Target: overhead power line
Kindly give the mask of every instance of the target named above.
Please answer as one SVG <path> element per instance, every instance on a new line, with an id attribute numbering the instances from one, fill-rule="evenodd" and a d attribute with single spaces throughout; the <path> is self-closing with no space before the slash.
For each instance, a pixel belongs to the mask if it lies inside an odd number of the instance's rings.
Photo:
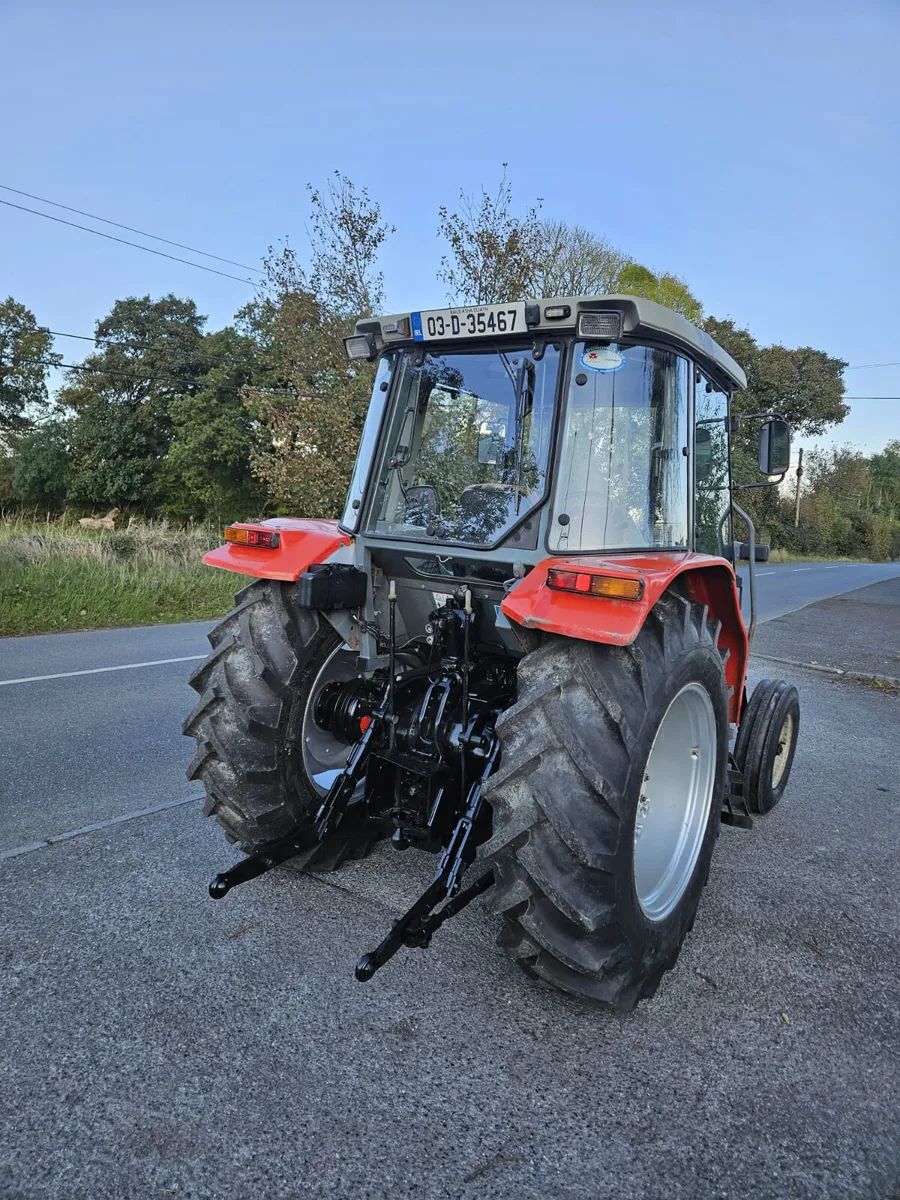
<path id="1" fill-rule="evenodd" d="M 234 266 L 261 274 L 261 269 L 191 247 L 187 245 L 156 235 L 138 229 L 64 204 L 47 199 L 7 185 L 0 184 L 0 189 L 92 219 L 178 248 Z"/>
<path id="2" fill-rule="evenodd" d="M 124 371 L 89 365 L 60 362 L 42 358 L 13 358 L 11 365 L 26 364 L 38 364 L 61 369 L 108 375 L 131 380 L 135 382 L 164 382 L 185 384 L 191 386 L 199 386 L 203 380 L 196 378 L 182 377 L 166 373 L 152 374 Z M 301 398 L 329 400 L 333 398 L 323 394 L 302 391 L 294 388 L 275 387 L 247 384 L 246 387 L 270 394 L 287 394 Z M 214 384 L 215 390 L 240 394 L 244 391 L 244 387 Z"/>
<path id="3" fill-rule="evenodd" d="M 13 360 L 13 365 L 20 363 L 38 364 L 68 370 L 107 375 L 139 382 L 171 382 L 197 386 L 200 381 L 195 378 L 183 377 L 166 373 L 152 374 L 120 370 L 98 366 L 61 362 L 56 362 L 51 359 L 37 358 L 19 358 Z M 242 388 L 223 385 L 216 390 L 240 393 Z"/>
<path id="4" fill-rule="evenodd" d="M 188 265 L 198 269 L 240 282 L 246 285 L 255 286 L 251 280 L 233 275 L 208 266 L 187 260 L 177 256 L 112 235 L 60 218 L 0 198 L 0 204 L 33 214 L 49 220 L 91 233 L 97 236 L 136 248 L 151 254 Z"/>
<path id="5" fill-rule="evenodd" d="M 885 362 L 887 363 L 863 364 L 858 364 L 850 365 L 844 368 L 846 370 L 869 369 L 900 366 L 900 362 Z"/>
<path id="6" fill-rule="evenodd" d="M 167 348 L 165 340 L 154 343 L 150 343 L 104 335 L 82 335 L 50 330 L 45 327 L 41 327 L 42 331 L 55 338 L 65 338 L 86 341 L 127 349 L 155 351 Z M 200 344 L 196 351 L 207 361 L 214 361 L 218 360 L 233 361 L 235 356 L 227 353 L 210 354 Z"/>

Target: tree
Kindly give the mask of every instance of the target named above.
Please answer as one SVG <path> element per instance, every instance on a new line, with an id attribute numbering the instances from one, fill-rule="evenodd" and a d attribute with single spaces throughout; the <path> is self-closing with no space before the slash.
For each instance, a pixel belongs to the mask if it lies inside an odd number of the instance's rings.
<path id="1" fill-rule="evenodd" d="M 701 303 L 691 292 L 684 281 L 676 275 L 667 272 L 657 275 L 646 267 L 633 261 L 622 267 L 615 287 L 624 294 L 633 295 L 653 300 L 683 315 L 694 324 L 700 324 L 703 315 Z"/>
<path id="2" fill-rule="evenodd" d="M 265 427 L 265 437 L 253 457 L 254 471 L 276 503 L 305 515 L 331 517 L 341 512 L 371 391 L 374 372 L 367 362 L 348 364 L 343 343 L 357 318 L 374 314 L 383 304 L 383 283 L 376 266 L 379 249 L 393 228 L 382 219 L 380 206 L 338 174 L 338 184 L 324 191 L 310 190 L 313 209 L 311 226 L 312 270 L 308 277 L 291 247 L 270 251 L 264 263 L 268 280 L 263 294 L 244 314 L 245 327 L 252 330 L 263 350 L 272 381 L 266 386 L 247 389 L 247 401 L 255 418 Z"/>
<path id="3" fill-rule="evenodd" d="M 733 321 L 708 317 L 703 327 L 739 364 L 747 374 L 747 391 L 735 394 L 735 410 L 738 414 L 762 411 L 776 411 L 787 417 L 797 435 L 818 436 L 829 426 L 843 421 L 850 409 L 843 401 L 844 387 L 842 376 L 846 363 L 823 352 L 806 347 L 791 350 L 779 345 L 760 347 L 748 331 L 737 327 Z"/>
<path id="4" fill-rule="evenodd" d="M 534 293 L 537 264 L 542 261 L 543 232 L 539 217 L 540 199 L 520 217 L 512 215 L 512 190 L 507 173 L 507 165 L 503 163 L 503 174 L 496 194 L 492 196 L 482 188 L 480 199 L 460 192 L 458 210 L 451 213 L 446 206 L 439 207 L 439 232 L 448 244 L 449 252 L 442 257 L 437 277 L 447 285 L 450 303 L 483 304 L 521 298 Z"/>
<path id="5" fill-rule="evenodd" d="M 71 444 L 69 422 L 54 418 L 22 437 L 17 448 L 12 478 L 12 490 L 17 499 L 26 504 L 53 509 L 63 508 L 71 482 L 72 467 Z"/>
<path id="6" fill-rule="evenodd" d="M 49 368 L 62 360 L 60 355 L 52 351 L 52 338 L 49 331 L 38 326 L 32 311 L 9 296 L 5 301 L 0 302 L 0 441 L 5 442 L 30 428 L 36 418 L 46 411 L 48 402 L 47 377 Z"/>
<path id="7" fill-rule="evenodd" d="M 872 456 L 870 460 L 870 468 L 874 506 L 893 520 L 900 520 L 900 439 L 895 439 L 888 442 L 883 451 Z"/>
<path id="8" fill-rule="evenodd" d="M 110 314 L 96 325 L 97 349 L 78 370 L 70 370 L 67 383 L 58 396 L 59 405 L 74 416 L 71 427 L 73 466 L 70 498 L 92 504 L 136 503 L 153 508 L 162 498 L 162 466 L 174 431 L 170 408 L 176 398 L 197 393 L 205 369 L 202 328 L 206 319 L 198 313 L 194 302 L 169 295 L 154 301 L 148 296 L 117 301 Z"/>
<path id="9" fill-rule="evenodd" d="M 323 191 L 308 185 L 312 207 L 310 237 L 312 254 L 309 287 L 333 315 L 351 322 L 359 317 L 373 314 L 381 308 L 384 298 L 383 274 L 374 268 L 380 247 L 395 228 L 382 220 L 380 205 L 371 200 L 367 189 L 357 190 L 349 178 L 337 171 Z"/>
<path id="10" fill-rule="evenodd" d="M 254 338 L 228 327 L 204 337 L 202 352 L 204 370 L 197 390 L 172 397 L 168 410 L 172 425 L 172 436 L 163 470 L 164 507 L 173 515 L 229 521 L 251 517 L 264 512 L 267 500 L 264 485 L 252 474 L 251 460 L 260 447 L 261 432 L 245 401 L 242 388 L 251 384 L 260 385 L 266 381 L 267 373 L 261 362 L 262 350 Z"/>
<path id="11" fill-rule="evenodd" d="M 512 189 L 505 163 L 501 182 L 495 196 L 482 189 L 479 198 L 460 193 L 458 210 L 451 213 L 444 205 L 439 210 L 439 232 L 448 244 L 449 252 L 442 257 L 438 278 L 447 284 L 450 303 L 483 304 L 532 296 L 585 295 L 618 292 L 654 299 L 698 323 L 702 318 L 702 306 L 683 281 L 673 273 L 654 274 L 601 236 L 558 220 L 540 220 L 540 199 L 518 216 L 513 214 Z"/>
<path id="12" fill-rule="evenodd" d="M 619 291 L 622 271 L 634 261 L 601 236 L 597 235 L 578 225 L 572 226 L 557 220 L 543 220 L 539 227 L 537 258 L 527 294 L 539 297 L 575 295 L 597 295 Z"/>

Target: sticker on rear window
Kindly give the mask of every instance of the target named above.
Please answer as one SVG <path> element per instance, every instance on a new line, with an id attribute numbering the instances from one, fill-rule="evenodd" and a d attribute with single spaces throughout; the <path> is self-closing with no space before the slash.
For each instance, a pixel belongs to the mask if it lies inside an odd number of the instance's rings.
<path id="1" fill-rule="evenodd" d="M 581 356 L 581 364 L 591 370 L 601 372 L 612 372 L 617 371 L 625 365 L 626 360 L 624 354 L 610 346 L 585 346 Z"/>

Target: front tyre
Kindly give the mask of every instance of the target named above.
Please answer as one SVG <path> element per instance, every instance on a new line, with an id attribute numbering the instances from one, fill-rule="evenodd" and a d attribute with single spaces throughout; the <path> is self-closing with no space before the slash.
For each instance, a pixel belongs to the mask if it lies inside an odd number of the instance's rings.
<path id="1" fill-rule="evenodd" d="M 493 809 L 493 834 L 480 853 L 494 869 L 496 885 L 487 899 L 504 921 L 499 943 L 530 972 L 565 991 L 624 1012 L 654 993 L 663 973 L 674 965 L 686 934 L 692 927 L 717 837 L 728 762 L 728 698 L 722 657 L 717 648 L 719 623 L 710 619 L 705 608 L 670 590 L 659 600 L 632 646 L 612 647 L 554 636 L 519 664 L 519 700 L 497 720 L 504 757 L 484 790 Z"/>
<path id="2" fill-rule="evenodd" d="M 202 782 L 206 791 L 205 814 L 214 816 L 231 840 L 238 842 L 247 853 L 310 824 L 333 778 L 345 764 L 349 747 L 315 724 L 316 700 L 327 684 L 355 677 L 356 655 L 345 648 L 335 630 L 313 610 L 297 608 L 295 586 L 277 581 L 256 580 L 236 595 L 236 607 L 209 633 L 212 652 L 189 679 L 201 698 L 183 725 L 184 734 L 196 738 L 197 750 L 187 776 Z M 360 857 L 374 840 L 351 810 L 332 839 L 322 846 L 310 835 L 308 852 L 291 862 L 292 866 L 332 868 L 348 857 Z"/>

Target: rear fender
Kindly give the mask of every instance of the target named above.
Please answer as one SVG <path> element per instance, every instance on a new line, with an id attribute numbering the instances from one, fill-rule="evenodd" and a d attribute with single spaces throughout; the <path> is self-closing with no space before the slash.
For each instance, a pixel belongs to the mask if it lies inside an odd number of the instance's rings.
<path id="1" fill-rule="evenodd" d="M 711 617 L 721 622 L 719 646 L 725 657 L 725 674 L 730 696 L 730 721 L 739 722 L 748 655 L 747 634 L 741 615 L 734 569 L 725 559 L 701 553 L 662 553 L 624 556 L 584 556 L 546 559 L 536 567 L 503 599 L 501 610 L 511 620 L 527 628 L 609 645 L 628 645 L 634 641 L 657 600 L 676 578 L 683 576 L 685 589 L 692 599 L 707 606 Z M 548 588 L 547 571 L 552 567 L 592 571 L 616 577 L 642 580 L 645 588 L 639 601 L 590 596 Z"/>
<path id="2" fill-rule="evenodd" d="M 259 578 L 294 582 L 312 563 L 319 563 L 334 558 L 340 549 L 351 546 L 352 538 L 339 529 L 336 521 L 320 519 L 273 518 L 254 523 L 235 522 L 236 528 L 257 529 L 262 528 L 279 530 L 281 543 L 276 548 L 263 548 L 227 543 L 207 553 L 202 560 L 205 564 Z"/>

